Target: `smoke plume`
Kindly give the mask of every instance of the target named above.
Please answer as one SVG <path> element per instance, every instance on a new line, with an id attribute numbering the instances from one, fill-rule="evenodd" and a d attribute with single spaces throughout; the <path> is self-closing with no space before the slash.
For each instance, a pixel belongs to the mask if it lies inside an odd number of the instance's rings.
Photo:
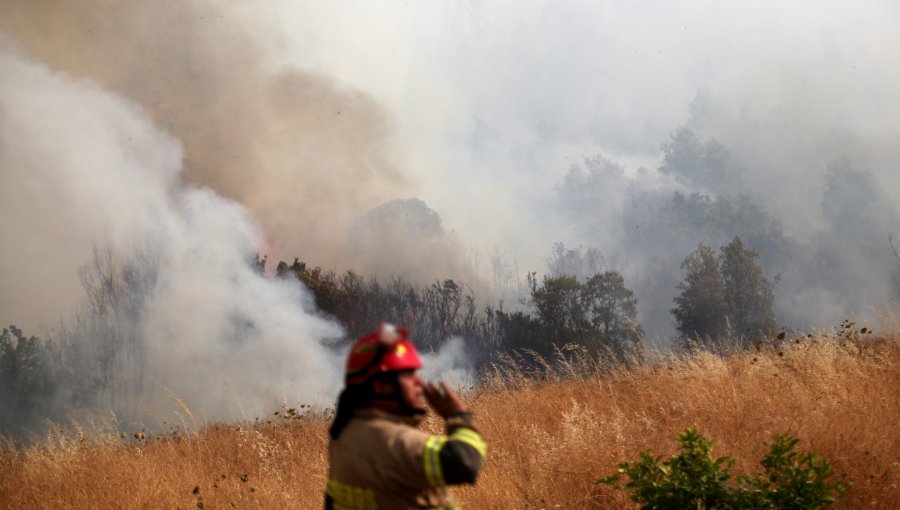
<path id="1" fill-rule="evenodd" d="M 0 201 L 3 205 L 0 227 L 6 246 L 23 252 L 2 258 L 4 280 L 3 311 L 16 319 L 47 319 L 46 312 L 68 308 L 79 300 L 64 291 L 78 286 L 79 269 L 94 258 L 96 266 L 80 273 L 91 296 L 90 309 L 78 309 L 82 322 L 73 326 L 80 350 L 96 348 L 102 360 L 108 357 L 123 369 L 112 374 L 100 366 L 98 382 L 110 375 L 107 402 L 125 419 L 145 418 L 172 408 L 169 391 L 181 398 L 198 418 L 241 418 L 270 409 L 282 402 L 328 403 L 339 384 L 337 362 L 321 343 L 341 335 L 340 328 L 316 316 L 308 292 L 297 282 L 262 277 L 250 264 L 265 235 L 245 207 L 204 187 L 183 182 L 181 145 L 170 135 L 156 127 L 139 106 L 88 81 L 57 72 L 4 48 L 0 58 Z M 125 383 L 146 391 L 119 391 Z"/>
<path id="2" fill-rule="evenodd" d="M 372 207 L 406 194 L 409 180 L 394 163 L 391 121 L 377 103 L 361 92 L 340 85 L 321 73 L 280 66 L 271 56 L 278 37 L 260 23 L 255 12 L 265 6 L 247 3 L 246 8 L 201 0 L 149 2 L 90 0 L 76 5 L 63 1 L 44 0 L 36 2 L 5 2 L 0 30 L 7 32 L 33 59 L 76 77 L 90 79 L 140 105 L 156 124 L 180 140 L 185 150 L 184 180 L 211 188 L 224 197 L 242 203 L 261 224 L 268 237 L 260 248 L 274 258 L 288 259 L 293 256 L 347 266 L 351 261 L 347 254 L 345 234 L 349 225 Z"/>

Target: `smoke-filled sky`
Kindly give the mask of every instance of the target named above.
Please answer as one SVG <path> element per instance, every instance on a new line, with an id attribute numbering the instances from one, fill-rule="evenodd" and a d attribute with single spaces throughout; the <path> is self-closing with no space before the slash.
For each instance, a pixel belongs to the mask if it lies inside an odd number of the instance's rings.
<path id="1" fill-rule="evenodd" d="M 703 136 L 713 136 L 737 153 L 751 172 L 750 189 L 765 197 L 788 228 L 803 233 L 818 223 L 818 207 L 803 203 L 817 201 L 826 162 L 842 155 L 877 173 L 885 186 L 898 187 L 900 178 L 891 166 L 900 150 L 894 141 L 900 130 L 900 104 L 896 99 L 900 76 L 896 48 L 900 46 L 900 7 L 891 2 L 846 3 L 837 1 L 775 2 L 576 2 L 496 1 L 431 3 L 399 2 L 283 6 L 275 15 L 281 20 L 283 61 L 321 71 L 368 93 L 384 104 L 397 124 L 407 169 L 423 179 L 416 192 L 450 224 L 483 240 L 508 239 L 521 253 L 538 248 L 529 241 L 548 213 L 533 205 L 557 184 L 571 163 L 600 152 L 634 170 L 641 165 L 654 169 L 659 165 L 660 146 L 678 126 L 689 124 Z"/>
<path id="2" fill-rule="evenodd" d="M 872 174 L 880 190 L 899 190 L 900 132 L 900 6 L 892 2 L 618 2 L 482 1 L 460 2 L 313 2 L 286 0 L 204 1 L 0 0 L 0 32 L 4 34 L 3 107 L 0 111 L 3 257 L 0 321 L 38 329 L 69 314 L 81 291 L 77 269 L 87 263 L 93 245 L 121 244 L 121 236 L 140 236 L 148 221 L 139 207 L 128 207 L 130 193 L 146 194 L 150 189 L 128 174 L 130 165 L 146 169 L 177 194 L 186 189 L 209 188 L 219 200 L 241 204 L 258 235 L 257 248 L 278 260 L 300 259 L 331 268 L 401 273 L 424 280 L 484 273 L 484 254 L 504 253 L 525 270 L 543 271 L 554 242 L 615 252 L 617 196 L 596 205 L 600 223 L 609 215 L 608 236 L 598 237 L 559 213 L 559 191 L 570 167 L 598 154 L 621 165 L 631 184 L 641 190 L 693 191 L 656 171 L 662 164 L 662 144 L 682 125 L 727 147 L 745 171 L 741 188 L 776 218 L 793 238 L 806 239 L 823 227 L 821 200 L 828 163 L 842 157 Z M 435 244 L 389 236 L 376 248 L 351 239 L 365 214 L 387 201 L 418 197 L 439 215 L 452 255 L 435 256 Z M 74 146 L 100 158 L 123 151 L 130 155 L 107 178 L 79 170 L 62 184 L 51 168 L 68 164 L 49 153 L 60 141 L 52 128 L 62 116 L 74 124 L 59 129 L 79 134 Z M 107 95 L 130 114 L 77 108 L 98 130 L 77 132 L 73 110 L 41 100 L 17 101 L 16 95 L 50 82 L 79 102 L 78 93 Z M 149 141 L 132 154 L 118 122 L 148 124 L 164 142 Z M 417 250 L 427 254 L 426 263 L 415 263 Z M 664 334 L 670 317 L 656 318 Z M 120 197 L 126 204 L 107 203 L 107 197 Z M 85 185 L 79 179 L 103 179 Z"/>
<path id="3" fill-rule="evenodd" d="M 878 260 L 846 252 L 835 265 L 845 273 L 841 283 L 823 291 L 816 275 L 782 263 L 764 267 L 769 279 L 782 274 L 779 296 L 781 324 L 792 327 L 832 327 L 842 316 L 886 308 L 897 290 L 884 268 L 893 263 L 887 236 L 900 234 L 900 202 L 873 196 L 872 203 L 883 203 L 865 225 L 823 222 L 827 168 L 835 160 L 849 160 L 858 171 L 871 172 L 876 189 L 890 197 L 900 186 L 899 158 L 900 104 L 896 99 L 900 84 L 900 7 L 893 3 L 799 2 L 581 2 L 498 1 L 425 4 L 412 2 L 309 5 L 283 5 L 263 13 L 283 28 L 276 43 L 281 64 L 320 71 L 373 96 L 395 121 L 401 168 L 413 176 L 413 192 L 441 215 L 445 225 L 485 252 L 494 248 L 518 260 L 520 269 L 542 271 L 552 243 L 599 248 L 641 299 L 639 318 L 651 336 L 671 336 L 674 322 L 668 312 L 680 275 L 677 264 L 666 266 L 672 277 L 660 279 L 650 250 L 680 261 L 687 253 L 660 236 L 639 254 L 621 247 L 623 206 L 635 197 L 686 192 L 746 194 L 778 223 L 786 235 L 802 244 L 819 236 L 838 239 L 859 230 L 872 229 L 865 241 Z M 675 181 L 656 171 L 663 163 L 661 146 L 683 125 L 693 130 L 701 140 L 715 139 L 730 150 L 743 176 L 720 190 Z M 592 228 L 560 212 L 565 176 L 570 168 L 597 154 L 622 165 L 630 183 L 606 182 L 582 215 L 594 215 Z M 819 265 L 816 254 L 797 265 Z"/>

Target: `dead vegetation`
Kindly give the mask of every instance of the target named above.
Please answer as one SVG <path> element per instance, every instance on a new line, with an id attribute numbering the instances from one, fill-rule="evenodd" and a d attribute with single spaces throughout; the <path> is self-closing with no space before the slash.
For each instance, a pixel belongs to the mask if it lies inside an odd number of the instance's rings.
<path id="1" fill-rule="evenodd" d="M 456 492 L 465 509 L 548 508 L 629 508 L 628 495 L 591 482 L 615 470 L 616 464 L 648 448 L 658 455 L 676 451 L 676 435 L 689 426 L 716 440 L 716 453 L 738 457 L 737 472 L 755 471 L 774 433 L 788 433 L 800 439 L 799 450 L 816 450 L 855 485 L 837 506 L 849 508 L 895 508 L 900 501 L 900 338 L 895 335 L 875 340 L 849 341 L 841 336 L 805 338 L 800 342 L 723 356 L 703 352 L 683 359 L 659 360 L 614 370 L 569 365 L 539 380 L 502 368 L 470 399 L 489 447 L 489 460 L 477 486 L 462 488 Z M 295 408 L 251 424 L 177 428 L 162 436 L 104 433 L 91 430 L 58 431 L 39 444 L 19 451 L 8 445 L 0 456 L 0 507 L 9 508 L 320 508 L 325 477 L 328 416 Z M 441 425 L 433 419 L 426 425 L 437 429 Z"/>

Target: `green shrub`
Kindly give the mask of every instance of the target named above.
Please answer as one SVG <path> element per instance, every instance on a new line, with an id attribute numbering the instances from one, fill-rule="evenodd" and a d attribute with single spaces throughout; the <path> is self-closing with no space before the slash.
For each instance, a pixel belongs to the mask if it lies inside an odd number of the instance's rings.
<path id="1" fill-rule="evenodd" d="M 665 461 L 648 451 L 641 452 L 639 461 L 622 463 L 615 474 L 594 481 L 630 491 L 632 500 L 641 504 L 641 509 L 815 509 L 828 507 L 852 485 L 830 480 L 832 473 L 830 464 L 815 453 L 799 453 L 793 450 L 799 441 L 789 436 L 776 435 L 769 452 L 761 462 L 765 471 L 756 477 L 740 476 L 732 482 L 731 469 L 735 460 L 727 456 L 716 458 L 712 456 L 713 441 L 689 428 L 679 436 L 681 453 Z M 623 484 L 623 476 L 629 477 Z"/>

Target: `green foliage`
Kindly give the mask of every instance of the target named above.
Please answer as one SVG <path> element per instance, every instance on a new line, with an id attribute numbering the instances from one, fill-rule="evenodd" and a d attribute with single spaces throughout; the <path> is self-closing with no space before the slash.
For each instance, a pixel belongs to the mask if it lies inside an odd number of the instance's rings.
<path id="1" fill-rule="evenodd" d="M 726 324 L 726 309 L 725 288 L 720 275 L 720 264 L 712 248 L 702 244 L 683 261 L 681 266 L 686 272 L 685 280 L 677 286 L 681 293 L 674 299 L 677 306 L 671 310 L 677 322 L 677 329 L 684 337 L 695 338 L 704 338 L 718 336 L 724 331 Z"/>
<path id="2" fill-rule="evenodd" d="M 644 331 L 636 321 L 637 301 L 630 289 L 626 288 L 621 274 L 612 271 L 596 272 L 581 279 L 565 275 L 538 279 L 535 273 L 528 274 L 532 314 L 519 310 L 506 312 L 502 302 L 496 307 L 487 304 L 480 314 L 475 295 L 464 283 L 450 279 L 438 280 L 427 286 L 416 286 L 397 277 L 384 284 L 374 277 L 363 278 L 351 271 L 341 275 L 294 259 L 292 265 L 281 261 L 276 268 L 277 277 L 296 279 L 304 283 L 313 295 L 317 309 L 330 315 L 345 327 L 348 338 L 357 338 L 384 320 L 406 326 L 420 348 L 426 351 L 439 349 L 442 343 L 453 337 L 466 338 L 468 355 L 485 365 L 498 359 L 499 354 L 529 351 L 546 358 L 556 358 L 559 345 L 574 344 L 593 350 L 609 349 L 618 354 L 632 354 L 639 350 Z M 587 256 L 575 251 L 566 252 L 561 245 L 557 245 L 557 258 L 565 256 L 568 267 L 595 267 L 600 254 L 589 250 Z"/>
<path id="3" fill-rule="evenodd" d="M 521 311 L 505 312 L 502 308 L 495 309 L 487 306 L 485 313 L 487 317 L 486 324 L 490 326 L 489 330 L 496 341 L 500 350 L 512 351 L 517 349 L 533 351 L 545 356 L 552 356 L 552 346 L 548 341 L 541 323 L 534 317 Z"/>
<path id="4" fill-rule="evenodd" d="M 592 334 L 606 345 L 612 347 L 619 353 L 638 347 L 643 337 L 643 330 L 636 320 L 638 301 L 631 290 L 625 287 L 624 279 L 620 273 L 613 271 L 607 271 L 594 275 L 582 284 L 581 296 L 586 310 L 586 317 L 589 322 Z"/>
<path id="5" fill-rule="evenodd" d="M 537 313 L 537 318 L 557 345 L 572 343 L 592 348 L 610 348 L 617 353 L 623 353 L 637 347 L 641 342 L 643 331 L 636 321 L 637 301 L 631 290 L 625 287 L 623 277 L 618 272 L 608 271 L 595 274 L 583 282 L 573 276 L 545 276 L 539 284 L 534 272 L 527 276 L 531 290 L 531 303 Z"/>
<path id="6" fill-rule="evenodd" d="M 33 336 L 26 338 L 21 329 L 11 325 L 0 332 L 0 406 L 4 411 L 0 416 L 0 434 L 8 434 L 16 432 L 25 425 L 31 425 L 44 415 L 56 391 L 56 383 L 49 359 L 49 346 Z"/>
<path id="7" fill-rule="evenodd" d="M 530 303 L 536 311 L 538 318 L 551 335 L 559 343 L 579 342 L 582 338 L 584 328 L 584 310 L 580 295 L 581 286 L 576 277 L 572 276 L 560 276 L 552 277 L 546 275 L 540 283 L 535 273 L 528 273 L 528 279 L 531 299 Z"/>
<path id="8" fill-rule="evenodd" d="M 674 300 L 677 306 L 670 310 L 676 320 L 678 330 L 686 340 L 722 339 L 735 336 L 745 341 L 754 340 L 773 333 L 776 328 L 774 313 L 774 284 L 767 279 L 756 261 L 758 254 L 755 249 L 747 249 L 740 237 L 736 236 L 728 245 L 721 247 L 718 258 L 711 248 L 702 244 L 683 261 L 682 266 L 686 273 L 685 280 L 677 286 L 680 293 Z"/>
<path id="9" fill-rule="evenodd" d="M 713 441 L 688 428 L 679 437 L 681 452 L 666 461 L 648 451 L 641 452 L 639 461 L 622 463 L 615 474 L 601 478 L 594 482 L 630 491 L 632 500 L 640 504 L 642 509 L 681 509 L 686 508 L 709 509 L 815 509 L 828 507 L 848 490 L 851 484 L 832 480 L 831 465 L 814 453 L 801 453 L 794 450 L 799 441 L 787 435 L 775 435 L 769 452 L 761 462 L 764 472 L 755 477 L 740 476 L 732 483 L 731 469 L 735 460 L 727 456 L 715 458 L 712 453 Z"/>
<path id="10" fill-rule="evenodd" d="M 747 249 L 740 237 L 735 237 L 729 244 L 721 248 L 721 270 L 729 319 L 738 334 L 754 338 L 772 333 L 776 327 L 774 316 L 774 284 L 768 281 L 756 261 L 758 254 L 755 249 Z"/>
<path id="11" fill-rule="evenodd" d="M 766 504 L 761 508 L 796 508 L 811 509 L 828 507 L 850 488 L 851 484 L 831 480 L 832 472 L 830 463 L 813 452 L 795 452 L 794 448 L 800 440 L 786 435 L 775 435 L 770 451 L 761 462 L 765 470 L 764 476 L 752 479 L 744 478 L 745 486 L 752 492 L 759 495 L 759 500 Z"/>

